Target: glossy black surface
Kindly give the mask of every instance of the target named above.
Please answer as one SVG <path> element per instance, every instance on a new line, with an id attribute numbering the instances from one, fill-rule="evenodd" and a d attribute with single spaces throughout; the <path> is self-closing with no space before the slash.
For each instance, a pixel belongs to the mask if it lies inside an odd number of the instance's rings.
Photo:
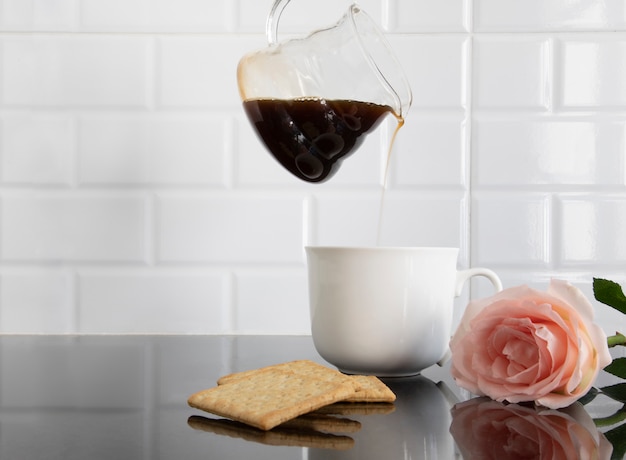
<path id="1" fill-rule="evenodd" d="M 218 434 L 193 428 L 187 421 L 194 416 L 218 418 L 186 406 L 187 397 L 196 391 L 213 386 L 219 376 L 233 372 L 296 359 L 310 359 L 324 363 L 314 349 L 311 337 L 132 336 L 93 336 L 77 337 L 55 336 L 0 336 L 0 460 L 33 459 L 231 459 L 235 458 L 274 459 L 402 459 L 461 458 L 449 429 L 452 422 L 451 405 L 470 396 L 454 385 L 447 369 L 435 367 L 426 370 L 422 376 L 385 381 L 397 394 L 395 409 L 392 413 L 349 416 L 362 424 L 356 433 L 341 434 L 354 440 L 348 450 L 313 447 L 311 436 L 272 437 L 252 435 L 246 430 L 232 430 Z M 590 408 L 599 412 L 608 409 L 598 400 Z"/>

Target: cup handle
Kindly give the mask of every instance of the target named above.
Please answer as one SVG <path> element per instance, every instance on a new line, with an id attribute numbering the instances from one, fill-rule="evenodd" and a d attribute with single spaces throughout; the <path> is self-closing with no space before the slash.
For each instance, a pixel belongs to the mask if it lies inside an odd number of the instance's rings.
<path id="1" fill-rule="evenodd" d="M 457 272 L 455 291 L 455 297 L 459 297 L 466 281 L 472 277 L 477 276 L 482 276 L 488 279 L 492 284 L 497 292 L 502 291 L 502 283 L 496 273 L 491 270 L 484 268 L 470 268 L 472 269 L 461 270 Z M 439 366 L 443 366 L 451 357 L 451 353 L 449 347 L 442 358 L 437 363 Z"/>
<path id="2" fill-rule="evenodd" d="M 457 271 L 455 291 L 455 297 L 459 297 L 466 281 L 470 278 L 476 276 L 482 276 L 488 279 L 492 284 L 497 292 L 502 291 L 502 284 L 499 278 L 496 273 L 491 270 L 484 268 L 473 268 L 469 269 Z"/>

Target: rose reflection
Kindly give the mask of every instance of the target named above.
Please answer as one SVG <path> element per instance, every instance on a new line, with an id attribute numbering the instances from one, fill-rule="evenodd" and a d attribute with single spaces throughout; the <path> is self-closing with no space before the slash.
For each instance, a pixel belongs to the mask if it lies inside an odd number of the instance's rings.
<path id="1" fill-rule="evenodd" d="M 464 460 L 489 459 L 499 460 L 528 459 L 563 459 L 610 459 L 612 447 L 603 434 L 598 431 L 592 419 L 580 403 L 576 403 L 564 409 L 557 410 L 543 409 L 515 404 L 504 404 L 484 398 L 478 398 L 456 405 L 452 410 L 452 422 L 450 431 L 460 450 Z"/>

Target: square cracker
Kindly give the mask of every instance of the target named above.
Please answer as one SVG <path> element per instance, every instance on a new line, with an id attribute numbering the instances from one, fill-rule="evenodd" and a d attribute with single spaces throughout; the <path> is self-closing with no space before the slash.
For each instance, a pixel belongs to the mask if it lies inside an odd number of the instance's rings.
<path id="1" fill-rule="evenodd" d="M 297 360 L 269 366 L 263 368 L 239 372 L 227 375 L 222 377 L 217 381 L 218 385 L 222 385 L 230 383 L 242 378 L 248 378 L 252 377 L 257 373 L 269 369 L 273 369 L 326 380 L 339 383 L 351 383 L 355 388 L 356 393 L 352 396 L 346 399 L 346 401 L 353 402 L 394 402 L 397 396 L 379 379 L 375 376 L 357 375 L 347 375 L 310 360 Z"/>
<path id="2" fill-rule="evenodd" d="M 227 384 L 242 378 L 248 378 L 260 372 L 270 369 L 279 370 L 284 372 L 293 373 L 305 376 L 310 376 L 332 382 L 343 383 L 349 383 L 355 386 L 355 390 L 358 390 L 358 385 L 346 375 L 340 372 L 310 360 L 298 360 L 267 366 L 262 368 L 233 373 L 219 378 L 217 382 L 220 385 Z"/>
<path id="3" fill-rule="evenodd" d="M 396 396 L 390 388 L 375 376 L 369 375 L 354 375 L 349 377 L 355 381 L 359 388 L 354 395 L 345 400 L 349 402 L 385 402 L 389 403 L 395 401 Z"/>
<path id="4" fill-rule="evenodd" d="M 348 383 L 339 383 L 271 368 L 256 371 L 250 378 L 239 378 L 228 383 L 193 394 L 188 400 L 188 404 L 192 407 L 248 424 L 263 430 L 268 430 L 286 421 L 324 406 L 345 399 L 354 394 L 354 386 Z"/>

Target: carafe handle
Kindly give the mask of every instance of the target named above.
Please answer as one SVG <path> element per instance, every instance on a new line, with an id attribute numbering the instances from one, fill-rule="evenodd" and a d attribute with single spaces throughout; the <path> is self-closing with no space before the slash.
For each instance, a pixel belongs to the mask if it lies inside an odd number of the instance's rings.
<path id="1" fill-rule="evenodd" d="M 277 43 L 278 24 L 280 17 L 284 9 L 290 0 L 275 0 L 267 19 L 266 24 L 266 33 L 268 40 L 268 44 L 273 45 Z"/>

